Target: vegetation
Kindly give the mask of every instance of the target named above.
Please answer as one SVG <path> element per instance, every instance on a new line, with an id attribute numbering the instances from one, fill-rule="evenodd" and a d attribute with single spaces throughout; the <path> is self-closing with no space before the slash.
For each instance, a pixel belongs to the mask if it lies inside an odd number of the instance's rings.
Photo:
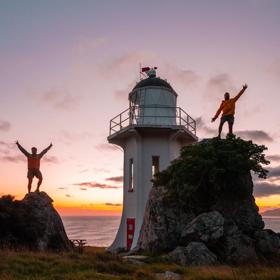
<path id="1" fill-rule="evenodd" d="M 151 280 L 156 279 L 156 273 L 163 273 L 166 271 L 171 271 L 180 274 L 183 279 L 242 279 L 268 279 L 280 279 L 280 267 L 267 267 L 263 266 L 241 267 L 220 266 L 208 267 L 184 267 L 168 263 L 153 259 L 153 260 L 144 264 L 140 265 L 133 264 L 123 261 L 120 257 L 104 252 L 104 249 L 92 248 L 87 248 L 86 252 L 82 255 L 74 253 L 66 253 L 60 254 L 5 251 L 0 251 L 0 280 L 20 280 L 24 279 L 33 280 L 86 280 L 90 279 L 99 280 L 127 280 L 131 279 L 138 280 Z"/>
<path id="2" fill-rule="evenodd" d="M 231 136 L 226 139 L 220 139 L 216 138 L 204 140 L 196 144 L 186 146 L 182 149 L 180 158 L 173 161 L 169 168 L 157 174 L 153 182 L 155 186 L 165 186 L 169 191 L 169 197 L 175 201 L 180 200 L 190 205 L 190 200 L 194 199 L 197 193 L 202 200 L 202 194 L 208 202 L 218 197 L 217 194 L 221 195 L 229 195 L 231 199 L 252 194 L 252 188 L 244 188 L 244 180 L 251 181 L 251 171 L 261 178 L 266 178 L 268 171 L 262 167 L 270 163 L 265 158 L 264 152 L 267 148 L 265 146 L 256 144 L 251 141 L 247 141 Z"/>
<path id="3" fill-rule="evenodd" d="M 29 220 L 33 221 L 35 219 L 32 215 L 31 206 L 27 204 L 22 203 L 21 201 L 15 200 L 13 196 L 9 195 L 5 195 L 0 198 L 0 225 L 5 225 L 0 227 L 0 248 L 7 247 L 19 247 L 18 243 L 23 242 L 31 249 L 34 244 L 34 240 L 39 237 L 43 235 L 44 231 L 44 225 L 38 223 L 35 227 L 34 224 L 30 223 L 28 225 L 24 222 Z"/>

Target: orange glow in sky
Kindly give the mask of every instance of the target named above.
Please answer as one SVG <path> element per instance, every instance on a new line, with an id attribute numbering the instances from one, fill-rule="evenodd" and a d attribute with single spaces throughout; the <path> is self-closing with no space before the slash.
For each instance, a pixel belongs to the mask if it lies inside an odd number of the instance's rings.
<path id="1" fill-rule="evenodd" d="M 139 62 L 144 66 L 157 66 L 159 76 L 168 80 L 178 94 L 178 105 L 199 122 L 197 133 L 199 138 L 216 136 L 218 123 L 211 123 L 211 119 L 216 111 L 226 90 L 234 96 L 245 82 L 250 87 L 237 103 L 235 130 L 243 137 L 268 146 L 267 155 L 272 156 L 272 168 L 277 176 L 280 164 L 280 153 L 279 82 L 280 70 L 279 1 L 244 0 L 234 1 L 127 1 L 57 1 L 55 5 L 50 1 L 0 1 L 0 194 L 13 194 L 20 200 L 27 192 L 26 162 L 14 144 L 17 139 L 28 151 L 34 145 L 40 151 L 53 142 L 53 147 L 42 162 L 41 167 L 44 179 L 41 190 L 45 191 L 54 199 L 57 210 L 66 215 L 120 215 L 123 196 L 121 176 L 123 165 L 122 151 L 107 143 L 110 119 L 128 107 L 128 94 L 139 79 Z M 258 187 L 259 193 L 256 200 L 261 209 L 279 207 L 280 191 L 279 181 L 269 181 L 273 184 L 268 193 L 263 185 Z"/>

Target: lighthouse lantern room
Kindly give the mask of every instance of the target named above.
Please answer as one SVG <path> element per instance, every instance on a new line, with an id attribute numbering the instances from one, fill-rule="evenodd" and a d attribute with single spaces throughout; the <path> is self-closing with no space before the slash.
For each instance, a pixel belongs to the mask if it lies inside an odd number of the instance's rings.
<path id="1" fill-rule="evenodd" d="M 196 122 L 181 108 L 177 106 L 177 94 L 168 82 L 156 76 L 156 67 L 152 68 L 144 67 L 141 72 L 146 74 L 146 77 L 138 82 L 129 94 L 129 108 L 110 120 L 110 134 L 108 138 L 109 143 L 115 144 L 121 147 L 124 152 L 123 181 L 123 211 L 119 228 L 115 240 L 108 249 L 110 251 L 125 250 L 129 251 L 136 246 L 143 221 L 144 212 L 152 184 L 151 180 L 156 173 L 167 168 L 172 160 L 178 157 L 183 146 L 193 143 L 197 141 L 196 132 Z"/>

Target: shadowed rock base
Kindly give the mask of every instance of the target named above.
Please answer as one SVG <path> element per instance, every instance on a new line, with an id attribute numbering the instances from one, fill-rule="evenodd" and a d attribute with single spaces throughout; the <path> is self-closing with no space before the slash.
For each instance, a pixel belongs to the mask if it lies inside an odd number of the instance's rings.
<path id="1" fill-rule="evenodd" d="M 61 218 L 55 209 L 52 204 L 53 200 L 44 192 L 33 192 L 26 195 L 23 200 L 19 201 L 13 200 L 13 198 L 9 196 L 3 197 L 0 200 L 0 208 L 1 212 L 0 219 L 0 243 L 1 247 L 5 247 L 17 249 L 27 249 L 43 251 L 50 250 L 60 251 L 63 250 L 68 250 L 71 248 L 71 244 L 66 234 Z"/>

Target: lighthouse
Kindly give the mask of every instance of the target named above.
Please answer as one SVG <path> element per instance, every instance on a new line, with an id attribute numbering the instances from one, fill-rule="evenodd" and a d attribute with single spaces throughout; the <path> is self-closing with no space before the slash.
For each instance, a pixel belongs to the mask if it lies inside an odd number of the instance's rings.
<path id="1" fill-rule="evenodd" d="M 177 94 L 170 84 L 165 80 L 156 76 L 156 67 L 152 68 L 146 67 L 142 69 L 142 75 L 145 74 L 145 78 L 139 81 L 128 95 L 129 107 L 115 117 L 110 122 L 110 133 L 108 137 L 108 142 L 120 146 L 123 150 L 124 155 L 123 168 L 123 210 L 120 225 L 114 241 L 108 249 L 110 251 L 124 250 L 128 251 L 132 249 L 136 246 L 143 221 L 144 213 L 149 194 L 152 187 L 152 179 L 154 174 L 165 169 L 170 165 L 171 161 L 175 159 L 180 155 L 180 151 L 183 146 L 191 144 L 197 141 L 196 132 L 196 122 L 181 108 L 177 106 Z"/>

